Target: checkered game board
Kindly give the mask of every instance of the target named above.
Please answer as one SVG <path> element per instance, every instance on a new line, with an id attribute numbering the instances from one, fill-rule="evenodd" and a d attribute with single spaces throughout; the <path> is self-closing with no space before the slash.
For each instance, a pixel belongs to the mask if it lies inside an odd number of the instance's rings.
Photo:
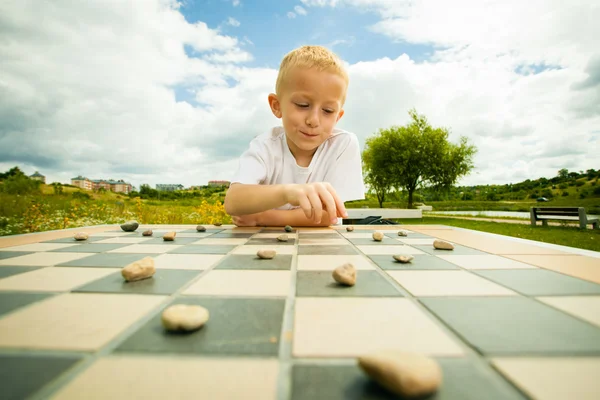
<path id="1" fill-rule="evenodd" d="M 5 399 L 286 399 L 390 399 L 395 397 L 370 380 L 357 366 L 358 356 L 385 349 L 415 352 L 435 358 L 443 370 L 443 383 L 432 399 L 600 399 L 600 254 L 438 225 L 356 226 L 352 233 L 343 226 L 293 229 L 287 242 L 278 242 L 276 237 L 287 232 L 280 228 L 243 228 L 207 225 L 207 232 L 197 232 L 194 226 L 141 226 L 134 232 L 123 232 L 117 224 L 0 238 L 0 398 Z M 161 311 L 176 303 L 203 305 L 210 313 L 210 319 L 201 329 L 188 333 L 169 333 L 161 326 Z M 147 256 L 153 257 L 157 271 L 151 279 L 125 283 L 120 269 Z M 344 263 L 352 263 L 358 272 L 356 286 L 346 287 L 335 284 L 331 271 Z M 454 244 L 452 252 L 432 248 L 436 237 Z M 268 261 L 255 256 L 259 249 L 276 249 L 276 257 Z M 409 265 L 393 260 L 395 253 L 415 256 Z M 73 235 L 83 230 L 90 235 L 86 241 L 75 241 Z M 163 233 L 177 231 L 175 241 L 163 241 Z M 381 242 L 371 239 L 376 230 L 386 234 Z M 154 229 L 153 237 L 141 236 L 147 228 Z M 400 229 L 409 231 L 407 237 L 397 236 Z"/>

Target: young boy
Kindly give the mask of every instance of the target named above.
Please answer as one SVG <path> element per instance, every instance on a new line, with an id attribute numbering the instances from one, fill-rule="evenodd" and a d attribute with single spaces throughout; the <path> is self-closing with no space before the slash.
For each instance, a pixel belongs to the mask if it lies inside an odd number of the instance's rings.
<path id="1" fill-rule="evenodd" d="M 273 114 L 282 121 L 282 125 L 253 139 L 248 149 L 241 156 L 238 169 L 232 181 L 224 202 L 225 209 L 237 226 L 327 226 L 338 223 L 338 217 L 348 217 L 343 202 L 364 198 L 364 189 L 361 158 L 358 140 L 355 134 L 334 128 L 343 114 L 349 78 L 340 59 L 328 50 L 319 46 L 303 46 L 287 54 L 282 61 L 276 84 L 276 94 L 269 94 L 268 101 Z"/>

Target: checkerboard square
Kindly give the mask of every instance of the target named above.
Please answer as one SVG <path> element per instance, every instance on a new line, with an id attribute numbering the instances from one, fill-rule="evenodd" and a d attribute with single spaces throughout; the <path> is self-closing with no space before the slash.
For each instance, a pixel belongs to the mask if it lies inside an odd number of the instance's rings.
<path id="1" fill-rule="evenodd" d="M 291 275 L 290 271 L 242 270 L 212 270 L 188 287 L 183 293 L 186 295 L 205 295 L 238 296 L 275 297 L 286 297 L 290 289 Z"/>
<path id="2" fill-rule="evenodd" d="M 129 295 L 78 293 L 68 293 L 52 297 L 11 313 L 0 320 L 0 347 L 38 349 L 84 351 L 96 351 L 164 301 L 164 296 Z"/>
<path id="3" fill-rule="evenodd" d="M 292 255 L 278 255 L 272 259 L 262 259 L 256 256 L 251 255 L 233 254 L 223 259 L 215 268 L 221 270 L 290 270 L 292 262 Z"/>
<path id="4" fill-rule="evenodd" d="M 463 297 L 421 298 L 420 301 L 462 337 L 484 355 L 517 355 L 522 356 L 543 354 L 548 356 L 555 355 L 582 355 L 600 352 L 600 329 L 594 326 L 534 300 L 519 296 L 508 296 L 504 297 Z"/>
<path id="5" fill-rule="evenodd" d="M 465 271 L 434 271 L 430 270 L 410 271 L 402 270 L 404 271 L 387 271 L 388 274 L 401 285 L 415 296 L 506 296 L 517 295 L 517 293 L 499 285 Z"/>
<path id="6" fill-rule="evenodd" d="M 397 245 L 362 245 L 356 246 L 360 251 L 367 255 L 384 255 L 407 254 L 414 255 L 421 254 L 425 254 L 424 252 L 414 247 L 399 244 Z"/>
<path id="7" fill-rule="evenodd" d="M 189 282 L 198 276 L 202 272 L 199 270 L 174 270 L 158 269 L 152 277 L 137 281 L 129 282 L 125 281 L 120 271 L 89 283 L 74 290 L 76 292 L 123 293 L 144 294 L 164 294 L 169 295 L 174 293 Z"/>
<path id="8" fill-rule="evenodd" d="M 298 247 L 298 255 L 330 255 L 332 254 L 337 255 L 354 255 L 359 254 L 353 245 L 348 244 L 346 245 L 306 245 Z"/>
<path id="9" fill-rule="evenodd" d="M 354 357 L 383 349 L 418 352 L 430 355 L 455 356 L 464 354 L 462 348 L 434 322 L 431 317 L 406 298 L 317 298 L 301 297 L 296 299 L 294 319 L 293 357 Z"/>
<path id="10" fill-rule="evenodd" d="M 27 291 L 54 292 L 67 291 L 113 273 L 115 269 L 97 268 L 76 268 L 48 267 L 8 277 L 0 280 L 0 291 Z"/>
<path id="11" fill-rule="evenodd" d="M 439 254 L 438 257 L 466 269 L 475 269 L 473 270 L 482 269 L 536 269 L 536 267 L 532 265 L 520 262 L 507 258 L 501 256 L 488 254 L 489 255 L 447 255 Z"/>
<path id="12" fill-rule="evenodd" d="M 66 267 L 82 267 L 105 268 L 122 268 L 136 261 L 138 261 L 146 257 L 158 257 L 154 254 L 124 253 L 103 253 L 90 255 L 88 252 L 85 257 L 70 261 L 59 263 L 55 266 Z"/>
<path id="13" fill-rule="evenodd" d="M 385 270 L 458 270 L 459 268 L 455 265 L 436 256 L 425 254 L 413 255 L 413 259 L 408 263 L 402 263 L 394 259 L 392 255 L 370 255 L 369 258 L 380 267 Z"/>
<path id="14" fill-rule="evenodd" d="M 396 288 L 381 276 L 379 272 L 375 271 L 367 271 L 361 270 L 357 272 L 357 284 L 353 286 L 347 286 L 339 284 L 332 278 L 332 273 L 328 271 L 298 271 L 297 276 L 296 296 L 313 297 L 318 297 L 322 296 L 329 297 L 399 297 L 403 296 Z"/>
<path id="15" fill-rule="evenodd" d="M 160 269 L 179 269 L 200 270 L 204 270 L 208 269 L 220 261 L 226 255 L 216 254 L 174 254 L 168 253 L 166 254 L 162 254 L 154 257 L 155 268 Z"/>
<path id="16" fill-rule="evenodd" d="M 123 253 L 156 254 L 160 254 L 168 252 L 173 252 L 183 246 L 174 244 L 175 245 L 151 244 L 134 244 L 127 246 L 123 247 L 113 250 L 111 250 L 107 253 Z"/>
<path id="17" fill-rule="evenodd" d="M 277 356 L 279 348 L 279 340 L 283 318 L 284 300 L 241 298 L 237 299 L 225 298 L 178 298 L 172 304 L 192 304 L 199 305 L 207 309 L 210 315 L 210 321 L 197 331 L 183 334 L 166 332 L 160 321 L 162 311 L 158 313 L 123 342 L 115 351 L 120 352 L 165 353 L 186 354 L 252 355 L 257 356 Z"/>
<path id="18" fill-rule="evenodd" d="M 56 265 L 89 256 L 90 253 L 63 253 L 43 252 L 39 252 L 11 258 L 0 260 L 0 265 L 21 266 L 51 266 Z"/>
<path id="19" fill-rule="evenodd" d="M 371 270 L 375 269 L 374 265 L 367 259 L 363 256 L 356 254 L 354 255 L 299 255 L 297 267 L 298 271 L 327 271 L 332 272 L 337 267 L 349 262 L 358 270 Z"/>

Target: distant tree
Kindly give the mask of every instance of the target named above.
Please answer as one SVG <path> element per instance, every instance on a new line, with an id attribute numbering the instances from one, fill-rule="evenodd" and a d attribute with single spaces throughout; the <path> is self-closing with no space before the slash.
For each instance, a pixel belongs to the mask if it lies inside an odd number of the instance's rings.
<path id="1" fill-rule="evenodd" d="M 568 179 L 569 175 L 569 173 L 568 169 L 564 168 L 558 171 L 558 175 L 560 178 L 565 180 Z"/>
<path id="2" fill-rule="evenodd" d="M 63 193 L 63 188 L 62 184 L 57 182 L 53 182 L 51 185 L 53 189 L 54 193 L 58 195 Z"/>
<path id="3" fill-rule="evenodd" d="M 15 194 L 22 195 L 40 193 L 40 188 L 41 182 L 36 180 L 29 179 L 26 175 L 22 174 L 15 174 L 4 179 L 4 183 L 0 186 L 0 190 L 8 194 Z"/>
<path id="4" fill-rule="evenodd" d="M 390 145 L 388 135 L 383 136 L 367 138 L 365 148 L 362 154 L 363 164 L 363 170 L 365 182 L 368 187 L 370 192 L 375 193 L 380 208 L 383 208 L 383 203 L 387 195 L 395 184 L 395 180 L 392 167 L 389 162 L 388 155 L 385 148 Z"/>
<path id="5" fill-rule="evenodd" d="M 432 128 L 425 117 L 417 114 L 416 110 L 410 110 L 409 114 L 412 121 L 405 126 L 394 126 L 388 129 L 381 129 L 375 136 L 368 139 L 363 154 L 365 170 L 368 177 L 367 181 L 374 182 L 373 190 L 383 193 L 383 187 L 405 189 L 408 194 L 408 209 L 413 207 L 413 194 L 418 187 L 426 185 L 437 191 L 447 191 L 459 178 L 468 174 L 473 168 L 472 158 L 476 152 L 475 146 L 469 145 L 466 137 L 461 137 L 458 145 L 448 142 L 448 130 L 444 128 Z"/>
<path id="6" fill-rule="evenodd" d="M 4 180 L 11 177 L 19 176 L 26 177 L 26 176 L 21 169 L 17 166 L 16 166 L 4 173 L 0 173 L 0 180 Z"/>

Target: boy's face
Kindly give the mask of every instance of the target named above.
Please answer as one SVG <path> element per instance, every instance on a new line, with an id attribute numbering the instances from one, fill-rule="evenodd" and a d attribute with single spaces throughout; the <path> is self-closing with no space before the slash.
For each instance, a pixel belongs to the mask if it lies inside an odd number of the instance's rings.
<path id="1" fill-rule="evenodd" d="M 343 78 L 333 72 L 297 68 L 290 71 L 288 76 L 283 85 L 280 96 L 273 94 L 269 95 L 269 102 L 274 115 L 281 119 L 285 130 L 289 147 L 298 162 L 305 161 L 309 162 L 318 146 L 330 137 L 337 122 L 343 115 L 342 102 L 346 92 L 346 84 Z"/>

